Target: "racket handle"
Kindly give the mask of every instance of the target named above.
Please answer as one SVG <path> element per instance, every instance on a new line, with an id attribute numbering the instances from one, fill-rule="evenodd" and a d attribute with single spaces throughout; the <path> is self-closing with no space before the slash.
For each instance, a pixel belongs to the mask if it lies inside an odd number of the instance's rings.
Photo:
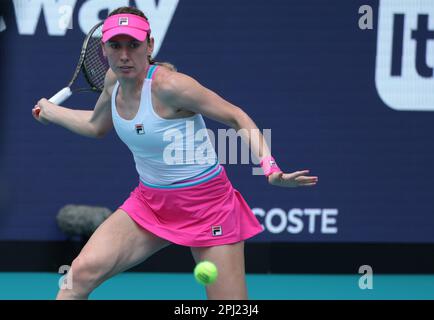
<path id="1" fill-rule="evenodd" d="M 53 103 L 58 105 L 60 104 L 69 98 L 72 94 L 72 92 L 70 88 L 68 87 L 66 87 L 64 88 L 58 92 L 47 101 L 49 101 Z"/>
<path id="2" fill-rule="evenodd" d="M 70 88 L 69 87 L 65 87 L 58 92 L 47 101 L 51 101 L 50 102 L 58 105 L 60 104 L 70 97 L 72 94 L 72 92 Z M 38 118 L 40 113 L 40 108 L 38 107 L 37 106 L 35 110 L 35 114 Z"/>

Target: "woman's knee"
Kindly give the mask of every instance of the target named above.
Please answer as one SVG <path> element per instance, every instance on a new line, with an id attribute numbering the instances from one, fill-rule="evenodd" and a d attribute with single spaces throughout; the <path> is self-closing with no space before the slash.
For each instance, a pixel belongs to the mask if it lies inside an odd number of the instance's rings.
<path id="1" fill-rule="evenodd" d="M 83 255 L 79 255 L 72 263 L 70 271 L 73 274 L 69 274 L 71 280 L 72 286 L 72 290 L 77 291 L 85 291 L 83 292 L 91 291 L 99 285 L 104 279 L 107 275 L 109 271 L 104 267 L 103 263 L 96 258 L 91 256 Z"/>

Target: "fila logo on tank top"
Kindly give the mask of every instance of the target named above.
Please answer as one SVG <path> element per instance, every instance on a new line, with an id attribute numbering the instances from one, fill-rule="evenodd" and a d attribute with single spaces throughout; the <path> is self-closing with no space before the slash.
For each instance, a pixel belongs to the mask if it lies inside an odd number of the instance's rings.
<path id="1" fill-rule="evenodd" d="M 135 127 L 136 130 L 136 134 L 141 135 L 141 134 L 145 134 L 145 131 L 143 127 L 143 124 L 136 124 Z"/>

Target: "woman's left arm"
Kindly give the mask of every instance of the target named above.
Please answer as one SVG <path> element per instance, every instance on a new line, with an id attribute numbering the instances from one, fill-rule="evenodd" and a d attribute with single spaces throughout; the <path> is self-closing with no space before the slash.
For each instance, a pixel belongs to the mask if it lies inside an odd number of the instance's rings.
<path id="1" fill-rule="evenodd" d="M 201 114 L 206 117 L 227 125 L 237 131 L 243 140 L 251 149 L 253 154 L 259 159 L 267 162 L 272 159 L 270 151 L 265 139 L 252 119 L 240 108 L 230 103 L 212 91 L 206 88 L 190 77 L 181 73 L 171 72 L 164 77 L 164 81 L 159 81 L 158 90 L 159 99 L 165 103 L 168 107 L 179 108 Z M 316 185 L 319 177 L 313 176 L 307 176 L 309 170 L 298 171 L 291 173 L 284 173 L 278 170 L 273 170 L 276 171 L 268 175 L 268 182 L 273 185 L 285 187 L 312 186 Z"/>

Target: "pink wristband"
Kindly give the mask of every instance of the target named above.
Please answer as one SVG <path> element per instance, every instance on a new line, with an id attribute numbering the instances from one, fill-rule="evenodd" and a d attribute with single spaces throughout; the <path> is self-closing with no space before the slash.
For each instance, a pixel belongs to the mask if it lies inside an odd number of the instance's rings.
<path id="1" fill-rule="evenodd" d="M 261 160 L 260 165 L 263 168 L 264 174 L 267 177 L 276 172 L 282 172 L 281 170 L 276 163 L 274 158 L 272 156 L 268 156 L 266 157 L 265 157 Z"/>

